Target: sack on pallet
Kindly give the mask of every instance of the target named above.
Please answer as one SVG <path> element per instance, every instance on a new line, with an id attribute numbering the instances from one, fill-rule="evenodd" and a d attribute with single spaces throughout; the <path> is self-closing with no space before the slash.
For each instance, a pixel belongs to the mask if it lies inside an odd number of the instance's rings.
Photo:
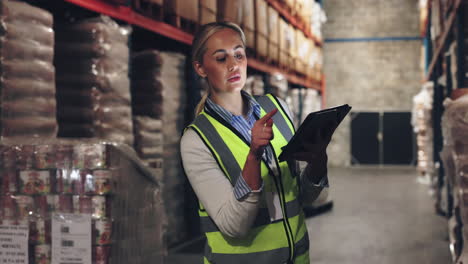
<path id="1" fill-rule="evenodd" d="M 129 60 L 129 49 L 127 43 L 121 42 L 112 43 L 106 44 L 98 43 L 94 42 L 84 43 L 57 42 L 55 52 L 57 57 L 62 58 L 68 58 L 76 62 L 83 63 L 88 60 L 92 60 L 98 58 L 105 61 L 109 63 L 114 63 L 128 66 Z"/>
<path id="2" fill-rule="evenodd" d="M 39 45 L 34 42 L 28 42 L 23 39 L 0 39 L 0 49 L 2 52 L 3 60 L 29 60 L 27 61 L 35 60 L 48 61 L 52 62 L 54 55 L 53 45 Z"/>
<path id="3" fill-rule="evenodd" d="M 0 124 L 1 128 L 0 136 L 11 136 L 54 137 L 57 132 L 55 90 L 55 69 L 53 63 L 54 32 L 52 28 L 52 15 L 48 12 L 23 2 L 9 1 L 1 1 L 0 6 L 0 22 L 2 26 L 0 32 L 0 71 L 1 75 L 0 86 L 0 106 L 1 110 Z"/>
<path id="4" fill-rule="evenodd" d="M 160 132 L 162 128 L 162 121 L 158 119 L 151 118 L 146 116 L 134 116 L 134 124 L 136 131 L 141 130 L 155 132 Z"/>
<path id="5" fill-rule="evenodd" d="M 55 71 L 54 67 L 51 62 L 37 61 L 38 60 L 28 61 L 23 61 L 19 60 L 15 61 L 6 60 L 2 60 L 0 63 L 0 72 L 4 78 L 18 78 L 40 80 L 53 82 L 55 79 Z M 2 50 L 1 53 L 6 52 Z"/>
<path id="6" fill-rule="evenodd" d="M 0 85 L 2 92 L 2 97 L 13 98 L 19 98 L 29 96 L 34 97 L 55 98 L 55 83 L 39 80 L 33 80 L 13 78 L 9 78 L 7 79 L 0 80 Z"/>
<path id="7" fill-rule="evenodd" d="M 58 26 L 57 30 L 56 41 L 59 42 L 82 43 L 128 43 L 128 38 L 131 32 L 131 28 L 129 27 L 121 26 L 109 17 L 105 16 L 99 16 L 99 17 L 82 20 L 77 23 L 64 26 Z"/>
<path id="8" fill-rule="evenodd" d="M 38 137 L 42 137 L 46 138 L 55 137 L 57 132 L 57 124 L 55 116 L 53 117 L 42 117 L 32 116 L 34 117 L 11 118 L 3 117 L 1 121 L 1 126 L 2 136 L 6 137 L 25 136 Z"/>
<path id="9" fill-rule="evenodd" d="M 7 22 L 16 21 L 21 21 L 33 24 L 40 24 L 52 28 L 53 24 L 53 17 L 51 13 L 45 10 L 30 5 L 24 2 L 11 0 L 2 0 L 0 3 L 0 14 L 2 21 Z"/>

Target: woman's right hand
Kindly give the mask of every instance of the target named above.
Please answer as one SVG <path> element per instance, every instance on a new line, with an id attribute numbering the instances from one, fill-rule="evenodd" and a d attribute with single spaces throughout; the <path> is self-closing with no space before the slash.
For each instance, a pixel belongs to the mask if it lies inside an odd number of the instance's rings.
<path id="1" fill-rule="evenodd" d="M 270 143 L 274 136 L 272 127 L 273 123 L 272 117 L 277 113 L 278 109 L 275 109 L 256 121 L 251 131 L 251 140 L 250 151 L 257 159 L 261 158 L 264 152 L 265 147 Z"/>

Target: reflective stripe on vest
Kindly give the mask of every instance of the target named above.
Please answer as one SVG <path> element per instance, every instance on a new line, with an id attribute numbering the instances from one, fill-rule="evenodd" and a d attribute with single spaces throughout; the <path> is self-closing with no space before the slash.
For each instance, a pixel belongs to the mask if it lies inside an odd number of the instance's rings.
<path id="1" fill-rule="evenodd" d="M 283 260 L 288 258 L 288 248 L 281 248 L 267 251 L 263 251 L 244 254 L 233 257 L 232 254 L 212 253 L 210 247 L 205 247 L 205 253 L 206 259 L 205 263 L 210 263 L 233 264 L 237 264 L 242 263 L 242 264 L 255 262 L 256 263 L 281 263 L 277 260 Z M 298 258 L 308 252 L 309 248 L 309 240 L 307 231 L 302 238 L 297 242 L 295 243 L 296 253 L 294 259 Z M 211 262 L 207 261 L 211 258 Z"/>
<path id="2" fill-rule="evenodd" d="M 273 129 L 275 136 L 271 143 L 281 176 L 274 181 L 265 162 L 261 161 L 261 173 L 264 185 L 263 191 L 270 191 L 279 192 L 283 214 L 286 220 L 277 222 L 271 222 L 264 202 L 259 210 L 253 226 L 247 235 L 242 238 L 231 238 L 221 233 L 205 210 L 199 211 L 202 226 L 207 238 L 207 248 L 206 263 L 254 263 L 258 264 L 267 263 L 282 263 L 287 261 L 292 253 L 295 260 L 301 253 L 300 246 L 303 239 L 308 241 L 306 228 L 303 213 L 298 201 L 298 189 L 297 182 L 292 177 L 290 168 L 286 162 L 279 162 L 277 158 L 281 152 L 281 148 L 287 143 L 294 133 L 294 129 L 287 115 L 273 96 L 265 96 L 257 99 L 262 108 L 261 117 L 274 108 L 279 110 L 273 120 L 274 124 Z M 250 146 L 220 121 L 203 111 L 189 127 L 195 130 L 210 150 L 222 170 L 233 186 L 242 172 Z M 308 263 L 308 258 L 302 256 L 303 261 L 297 263 Z M 304 249 L 307 254 L 308 246 Z M 247 256 L 256 256 L 253 259 Z M 289 248 L 291 242 L 293 247 Z"/>

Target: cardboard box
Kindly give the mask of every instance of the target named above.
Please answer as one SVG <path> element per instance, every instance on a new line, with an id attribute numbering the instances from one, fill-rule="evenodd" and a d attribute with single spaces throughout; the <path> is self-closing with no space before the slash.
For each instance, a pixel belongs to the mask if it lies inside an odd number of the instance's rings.
<path id="1" fill-rule="evenodd" d="M 268 15 L 267 13 L 268 19 L 268 30 L 269 42 L 274 44 L 279 45 L 279 19 L 280 19 L 278 11 L 276 11 L 273 7 L 269 6 L 268 9 Z"/>
<path id="2" fill-rule="evenodd" d="M 286 21 L 282 18 L 280 18 L 279 21 L 279 46 L 281 51 L 289 51 L 289 46 L 288 35 L 289 27 Z"/>
<path id="3" fill-rule="evenodd" d="M 199 24 L 201 25 L 213 22 L 216 22 L 217 18 L 217 1 L 215 0 L 200 0 L 199 3 Z"/>
<path id="4" fill-rule="evenodd" d="M 261 56 L 268 57 L 268 6 L 265 0 L 255 0 L 255 9 L 256 13 L 255 18 L 256 24 L 255 22 L 256 34 L 255 33 L 256 40 L 256 49 L 257 53 Z"/>
<path id="5" fill-rule="evenodd" d="M 279 61 L 279 51 L 280 53 L 279 45 L 274 43 L 269 42 L 268 45 L 268 56 L 270 60 L 277 62 Z"/>
<path id="6" fill-rule="evenodd" d="M 237 24 L 242 27 L 246 37 L 246 46 L 250 48 L 255 49 L 255 9 L 254 0 L 217 0 L 217 7 L 218 12 L 217 21 L 229 21 Z"/>
<path id="7" fill-rule="evenodd" d="M 240 25 L 242 21 L 242 5 L 243 1 L 241 0 L 218 0 L 217 3 L 217 20 L 220 21 L 229 21 Z"/>
<path id="8" fill-rule="evenodd" d="M 255 18 L 256 24 L 255 22 L 256 27 L 256 31 L 259 32 L 264 35 L 268 35 L 268 5 L 265 0 L 255 0 L 255 9 L 256 13 Z"/>
<path id="9" fill-rule="evenodd" d="M 295 70 L 295 61 L 297 57 L 297 51 L 296 32 L 297 30 L 293 25 L 289 24 L 288 27 L 289 27 L 289 31 L 287 32 L 288 36 L 289 46 L 289 56 L 290 54 L 289 68 Z"/>
<path id="10" fill-rule="evenodd" d="M 241 25 L 243 29 L 246 36 L 246 46 L 249 48 L 255 49 L 255 14 L 254 9 L 255 11 L 255 5 L 254 0 L 243 0 L 242 7 L 242 21 Z"/>
<path id="11" fill-rule="evenodd" d="M 199 18 L 199 5 L 198 0 L 164 0 L 164 8 L 169 14 L 179 16 L 185 19 L 195 22 L 197 22 Z"/>
<path id="12" fill-rule="evenodd" d="M 298 50 L 297 51 L 296 68 L 294 69 L 299 72 L 306 75 L 306 61 L 305 59 L 308 53 L 310 43 L 301 30 L 297 30 L 296 33 L 296 41 Z"/>
<path id="13" fill-rule="evenodd" d="M 271 60 L 276 61 L 278 61 L 279 57 L 279 15 L 277 11 L 269 5 L 267 12 L 268 28 L 268 56 Z"/>

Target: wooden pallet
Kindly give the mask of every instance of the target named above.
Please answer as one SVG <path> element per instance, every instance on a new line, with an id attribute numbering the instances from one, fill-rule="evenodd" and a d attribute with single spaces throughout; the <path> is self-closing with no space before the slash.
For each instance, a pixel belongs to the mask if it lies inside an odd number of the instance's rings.
<path id="1" fill-rule="evenodd" d="M 139 13 L 152 18 L 159 21 L 163 21 L 164 17 L 163 6 L 148 0 L 133 0 L 132 3 L 133 8 Z"/>
<path id="2" fill-rule="evenodd" d="M 195 34 L 199 27 L 199 25 L 197 22 L 189 20 L 185 18 L 178 15 L 172 14 L 167 14 L 165 20 L 165 22 L 170 24 L 188 33 Z"/>

